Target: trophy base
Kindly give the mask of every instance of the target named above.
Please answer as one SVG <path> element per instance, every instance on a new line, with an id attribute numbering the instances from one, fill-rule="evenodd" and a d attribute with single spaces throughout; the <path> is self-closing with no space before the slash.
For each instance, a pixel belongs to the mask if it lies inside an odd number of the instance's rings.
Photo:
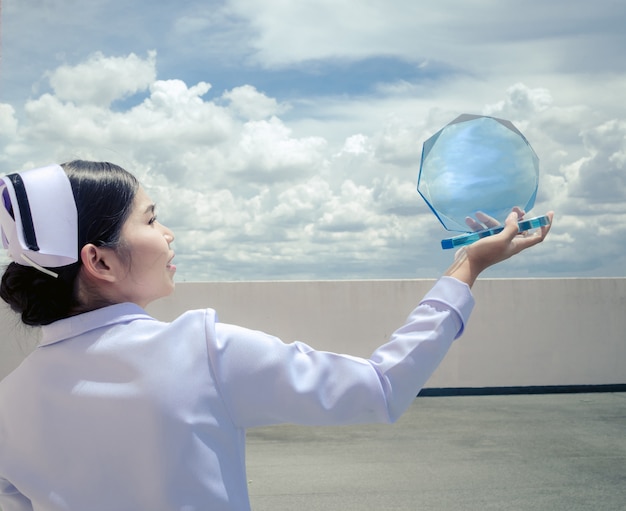
<path id="1" fill-rule="evenodd" d="M 478 240 L 498 233 L 503 230 L 503 226 L 499 226 L 493 228 L 460 235 L 445 239 L 441 241 L 442 249 L 450 249 L 471 244 Z M 546 215 L 520 221 L 518 224 L 518 231 L 522 232 L 548 225 L 549 225 L 550 221 Z"/>

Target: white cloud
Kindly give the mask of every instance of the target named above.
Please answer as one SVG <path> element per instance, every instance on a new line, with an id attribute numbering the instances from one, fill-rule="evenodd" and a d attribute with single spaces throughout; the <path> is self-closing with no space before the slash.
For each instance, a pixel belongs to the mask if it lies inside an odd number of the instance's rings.
<path id="1" fill-rule="evenodd" d="M 359 3 L 357 9 L 351 0 L 301 0 L 297 2 L 241 0 L 229 0 L 233 12 L 249 21 L 253 34 L 251 44 L 255 51 L 254 57 L 265 66 L 285 66 L 316 59 L 341 58 L 359 59 L 374 55 L 393 55 L 412 61 L 446 62 L 453 67 L 492 76 L 505 71 L 512 74 L 554 70 L 577 72 L 584 67 L 598 72 L 613 70 L 617 64 L 623 71 L 625 65 L 603 50 L 604 43 L 624 48 L 625 38 L 623 24 L 626 6 L 614 1 L 605 8 L 580 0 L 569 1 L 567 5 L 551 2 L 532 2 L 533 5 L 485 2 L 468 3 L 461 0 L 445 0 L 427 5 L 411 0 L 386 1 L 374 0 Z"/>
<path id="2" fill-rule="evenodd" d="M 133 53 L 125 57 L 106 57 L 100 52 L 93 55 L 86 61 L 75 66 L 63 65 L 50 73 L 49 80 L 56 97 L 63 101 L 68 101 L 80 104 L 88 104 L 106 107 L 116 100 L 122 99 L 146 89 L 156 79 L 156 52 L 150 51 L 145 61 Z"/>
<path id="3" fill-rule="evenodd" d="M 417 126 L 405 123 L 401 120 L 396 118 L 391 120 L 384 125 L 377 139 L 376 150 L 376 155 L 381 161 L 395 164 L 401 166 L 406 166 L 419 161 L 421 157 L 421 149 L 420 138 L 423 134 Z"/>
<path id="4" fill-rule="evenodd" d="M 13 137 L 15 136 L 17 129 L 17 120 L 15 116 L 15 109 L 11 105 L 7 104 L 0 103 L 0 136 Z"/>
<path id="5" fill-rule="evenodd" d="M 246 119 L 253 120 L 262 120 L 285 111 L 287 107 L 279 107 L 278 102 L 273 98 L 271 98 L 257 91 L 256 88 L 250 85 L 244 85 L 225 92 L 223 98 L 229 101 L 230 105 L 234 112 Z"/>
<path id="6" fill-rule="evenodd" d="M 346 154 L 350 154 L 357 155 L 366 153 L 368 150 L 367 148 L 368 140 L 366 136 L 362 134 L 356 134 L 347 138 L 345 142 L 343 147 L 338 155 Z"/>
<path id="7" fill-rule="evenodd" d="M 333 192 L 328 182 L 317 174 L 308 179 L 287 188 L 279 193 L 277 196 L 275 205 L 270 213 L 271 222 L 281 225 L 294 226 L 312 224 L 320 217 L 327 205 L 333 198 Z"/>
<path id="8" fill-rule="evenodd" d="M 610 120 L 590 130 L 583 132 L 582 136 L 585 146 L 591 155 L 576 162 L 575 171 L 571 177 L 571 193 L 573 197 L 581 197 L 586 199 L 589 205 L 595 209 L 598 205 L 616 204 L 618 209 L 623 211 L 624 198 L 626 197 L 626 170 L 624 164 L 626 157 L 626 122 L 621 120 Z"/>
<path id="9" fill-rule="evenodd" d="M 414 2 L 367 2 L 358 9 L 345 0 L 291 2 L 236 0 L 217 6 L 191 2 L 159 26 L 168 44 L 158 48 L 159 59 L 148 44 L 140 51 L 89 48 L 89 55 L 72 66 L 61 52 L 51 60 L 60 66 L 47 74 L 51 88 L 20 103 L 0 104 L 0 142 L 3 167 L 15 169 L 77 157 L 114 160 L 137 174 L 159 205 L 159 217 L 175 229 L 179 279 L 436 277 L 453 257 L 439 249 L 439 240 L 448 236 L 415 191 L 422 142 L 460 113 L 482 113 L 510 119 L 523 131 L 540 157 L 542 176 L 535 214 L 554 208 L 557 216 L 550 240 L 532 252 L 491 271 L 488 275 L 623 275 L 626 262 L 622 241 L 626 235 L 625 129 L 626 108 L 621 101 L 626 80 L 621 72 L 604 73 L 611 59 L 598 49 L 597 34 L 610 31 L 609 42 L 619 37 L 593 4 L 572 3 L 564 11 L 544 2 L 531 8 L 481 4 L 470 10 L 465 3 L 444 1 L 428 8 Z M 221 71 L 234 74 L 243 62 L 258 61 L 268 68 L 298 66 L 310 59 L 392 56 L 423 63 L 425 78 L 408 81 L 382 76 L 371 94 L 326 96 L 316 92 L 281 103 L 249 69 L 236 85 L 216 93 L 210 82 L 221 77 L 204 61 L 195 61 L 207 54 L 230 64 Z M 597 51 L 599 62 L 581 61 L 577 68 L 569 54 L 586 54 L 585 44 Z M 441 79 L 434 71 L 442 61 L 449 67 Z M 172 66 L 178 57 L 188 59 L 184 69 Z M 138 26 L 137 40 L 153 40 Z M 171 67 L 161 71 L 166 58 Z M 588 73 L 595 66 L 603 73 Z"/>
<path id="10" fill-rule="evenodd" d="M 318 225 L 320 230 L 335 233 L 348 234 L 348 233 L 365 231 L 375 218 L 375 214 L 371 194 L 371 190 L 363 186 L 357 186 L 352 180 L 346 180 L 341 187 L 341 194 L 333 198 L 327 209 L 323 214 Z"/>
<path id="11" fill-rule="evenodd" d="M 488 105 L 482 110 L 485 115 L 499 116 L 506 119 L 511 120 L 515 119 L 524 120 L 537 113 L 544 112 L 552 106 L 553 102 L 552 96 L 548 90 L 544 88 L 539 88 L 531 89 L 522 83 L 518 83 L 506 89 L 506 98 L 492 105 Z"/>
<path id="12" fill-rule="evenodd" d="M 320 137 L 295 138 L 291 136 L 291 131 L 278 117 L 273 117 L 267 121 L 249 121 L 244 124 L 240 134 L 240 138 L 230 160 L 232 165 L 229 171 L 241 173 L 244 178 L 254 181 L 278 180 L 299 178 L 303 175 L 308 175 L 324 164 L 323 151 L 326 141 Z"/>

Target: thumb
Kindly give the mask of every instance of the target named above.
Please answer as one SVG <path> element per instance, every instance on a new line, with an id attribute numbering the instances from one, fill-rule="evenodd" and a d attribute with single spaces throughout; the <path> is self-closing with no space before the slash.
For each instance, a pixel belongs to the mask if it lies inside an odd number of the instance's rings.
<path id="1" fill-rule="evenodd" d="M 519 215 L 514 211 L 507 216 L 505 221 L 505 225 L 502 232 L 503 236 L 511 240 L 519 233 L 519 225 L 518 227 Z"/>

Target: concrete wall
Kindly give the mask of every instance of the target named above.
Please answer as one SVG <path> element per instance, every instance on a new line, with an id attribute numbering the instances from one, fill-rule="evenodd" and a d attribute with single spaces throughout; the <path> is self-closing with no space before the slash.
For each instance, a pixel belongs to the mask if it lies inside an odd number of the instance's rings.
<path id="1" fill-rule="evenodd" d="M 432 388 L 626 384 L 626 278 L 604 279 L 560 279 L 480 280 L 474 287 L 477 304 L 464 336 L 457 341 L 443 363 L 425 386 Z M 393 332 L 434 282 L 430 280 L 401 280 L 397 281 L 352 281 L 185 283 L 178 284 L 175 294 L 150 306 L 149 311 L 159 319 L 170 320 L 186 309 L 209 307 L 217 309 L 221 321 L 263 330 L 281 337 L 284 341 L 301 340 L 321 349 L 367 356 Z M 21 326 L 16 316 L 2 307 L 0 311 L 0 378 L 9 372 L 37 343 L 37 333 Z"/>

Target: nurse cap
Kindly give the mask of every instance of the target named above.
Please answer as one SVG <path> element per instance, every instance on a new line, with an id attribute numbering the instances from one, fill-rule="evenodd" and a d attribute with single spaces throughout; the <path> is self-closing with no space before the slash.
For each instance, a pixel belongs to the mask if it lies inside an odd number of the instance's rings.
<path id="1" fill-rule="evenodd" d="M 33 267 L 55 278 L 59 275 L 48 269 L 70 265 L 78 261 L 78 227 L 77 210 L 70 182 L 61 166 L 55 164 L 40 168 L 11 174 L 0 178 L 0 222 L 2 243 L 10 258 L 16 263 Z"/>

